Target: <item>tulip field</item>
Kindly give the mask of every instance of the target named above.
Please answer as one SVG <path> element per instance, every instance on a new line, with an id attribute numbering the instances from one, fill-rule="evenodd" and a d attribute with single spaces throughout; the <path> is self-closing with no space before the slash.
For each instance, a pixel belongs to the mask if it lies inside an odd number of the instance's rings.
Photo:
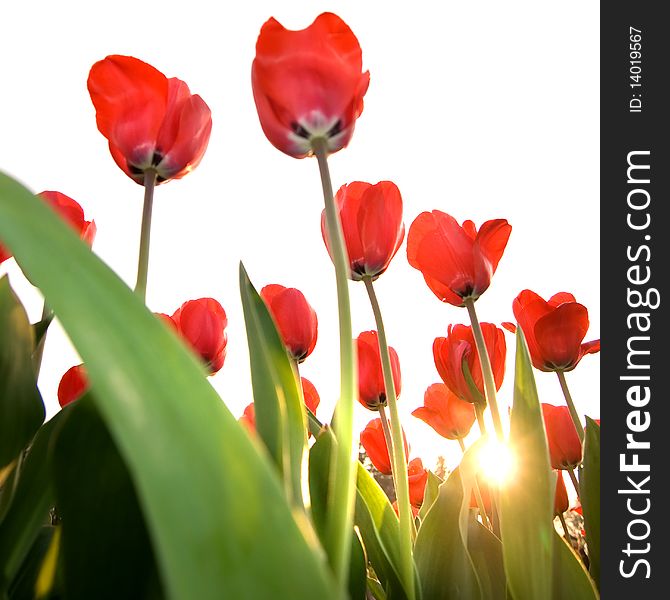
<path id="1" fill-rule="evenodd" d="M 187 83 L 132 55 L 110 54 L 92 65 L 86 82 L 97 126 L 120 178 L 128 177 L 143 199 L 136 281 L 131 287 L 92 249 L 99 228 L 86 205 L 58 191 L 32 192 L 10 175 L 0 171 L 0 264 L 16 264 L 44 300 L 41 318 L 33 322 L 7 275 L 0 276 L 0 600 L 46 599 L 301 600 L 597 600 L 600 596 L 600 420 L 580 412 L 571 394 L 571 371 L 588 368 L 601 343 L 589 337 L 589 311 L 571 292 L 558 289 L 548 298 L 522 286 L 509 302 L 509 321 L 491 323 L 478 300 L 495 286 L 514 227 L 499 212 L 480 222 L 456 219 L 436 193 L 434 205 L 415 216 L 405 214 L 400 186 L 391 180 L 332 182 L 330 156 L 348 151 L 370 82 L 358 38 L 342 17 L 323 12 L 305 29 L 291 30 L 272 17 L 259 28 L 250 82 L 260 129 L 277 152 L 310 164 L 321 180 L 313 195 L 322 199 L 323 270 L 336 282 L 337 314 L 318 313 L 300 289 L 273 283 L 260 285 L 240 262 L 239 289 L 249 354 L 248 405 L 237 418 L 207 379 L 230 367 L 229 317 L 222 302 L 212 297 L 184 299 L 171 314 L 150 310 L 147 297 L 154 200 L 171 181 L 196 176 L 212 135 L 212 109 Z M 437 382 L 426 383 L 423 404 L 406 414 L 458 453 L 457 465 L 439 466 L 411 453 L 406 418 L 397 407 L 403 386 L 400 358 L 387 333 L 379 281 L 400 260 L 409 265 L 420 284 L 406 295 L 421 294 L 456 311 L 461 320 L 441 328 L 431 347 Z M 339 378 L 334 411 L 325 411 L 317 384 L 301 372 L 317 344 L 319 324 L 337 321 L 339 361 L 329 365 Z M 82 360 L 63 373 L 56 393 L 60 410 L 48 420 L 38 377 L 49 366 L 44 350 L 57 318 Z M 364 293 L 376 327 L 359 333 L 353 329 L 350 288 Z M 536 376 L 552 378 L 560 404 L 548 404 L 538 395 Z M 366 427 L 356 427 L 355 410 L 368 414 Z M 514 382 L 509 398 L 502 398 L 503 379 Z"/>

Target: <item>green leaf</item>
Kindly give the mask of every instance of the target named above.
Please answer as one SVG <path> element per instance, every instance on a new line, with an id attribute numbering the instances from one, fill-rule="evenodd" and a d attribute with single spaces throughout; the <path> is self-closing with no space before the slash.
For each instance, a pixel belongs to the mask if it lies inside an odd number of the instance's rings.
<path id="1" fill-rule="evenodd" d="M 348 588 L 350 600 L 365 600 L 366 596 L 367 572 L 367 559 L 362 540 L 358 531 L 354 530 L 354 534 L 352 537 L 352 547 L 350 559 L 349 580 Z"/>
<path id="2" fill-rule="evenodd" d="M 8 600 L 33 600 L 35 597 L 35 582 L 42 566 L 56 528 L 49 526 L 43 526 L 38 530 L 35 538 L 12 584 L 7 593 Z M 55 598 L 59 598 L 56 594 Z"/>
<path id="3" fill-rule="evenodd" d="M 477 574 L 482 592 L 482 598 L 486 600 L 506 600 L 507 596 L 506 579 L 504 569 L 501 541 L 471 514 L 468 519 L 468 531 L 467 546 Z"/>
<path id="4" fill-rule="evenodd" d="M 244 266 L 240 264 L 239 274 L 241 295 L 247 333 L 254 399 L 256 430 L 263 441 L 284 479 L 289 501 L 297 507 L 302 507 L 302 465 L 306 457 L 307 440 L 306 431 L 306 416 L 298 380 L 272 317 L 264 302 L 250 282 Z"/>
<path id="5" fill-rule="evenodd" d="M 554 559 L 553 591 L 552 600 L 597 600 L 599 596 L 594 583 L 574 551 L 558 533 L 553 531 Z"/>
<path id="6" fill-rule="evenodd" d="M 146 599 L 157 577 L 154 554 L 135 490 L 126 467 L 116 447 L 89 396 L 77 400 L 55 439 L 53 462 L 58 514 L 61 519 L 62 534 L 60 548 L 64 577 L 64 588 L 67 598 L 74 600 L 133 598 Z"/>
<path id="7" fill-rule="evenodd" d="M 129 470 L 142 505 L 168 597 L 172 599 L 266 598 L 327 599 L 340 597 L 318 548 L 308 541 L 292 516 L 275 472 L 206 380 L 202 366 L 171 330 L 145 308 L 140 300 L 48 207 L 20 185 L 0 173 L 0 238 L 8 245 L 27 276 L 39 286 L 85 363 L 99 410 Z"/>
<path id="8" fill-rule="evenodd" d="M 507 481 L 501 490 L 500 517 L 504 562 L 509 588 L 514 600 L 536 600 L 550 597 L 552 585 L 553 512 L 555 488 L 555 476 L 551 470 L 544 424 L 527 347 L 522 331 L 518 327 L 517 332 L 516 361 L 513 406 L 511 414 L 510 438 L 516 463 L 515 475 Z"/>
<path id="9" fill-rule="evenodd" d="M 589 570 L 598 587 L 600 580 L 600 426 L 587 416 L 585 439 L 584 456 L 580 478 L 581 499 L 584 517 L 589 559 L 590 563 Z"/>
<path id="10" fill-rule="evenodd" d="M 4 276 L 0 280 L 0 469 L 11 463 L 28 444 L 45 419 L 45 409 L 38 390 L 31 360 L 34 344 L 34 333 L 24 308 L 10 287 L 8 277 Z"/>
<path id="11" fill-rule="evenodd" d="M 482 596 L 476 570 L 467 548 L 468 540 L 468 523 L 469 503 L 475 471 L 473 460 L 478 448 L 477 442 L 464 455 L 460 466 L 452 471 L 448 478 L 439 488 L 438 497 L 429 511 L 419 530 L 416 540 L 414 554 L 420 583 L 424 598 L 433 600 L 462 598 L 469 600 L 479 600 Z"/>
<path id="12" fill-rule="evenodd" d="M 424 493 L 424 499 L 419 512 L 419 516 L 422 522 L 425 519 L 426 515 L 436 500 L 439 492 L 439 487 L 442 483 L 441 479 L 430 470 L 428 472 L 428 477 Z"/>
<path id="13" fill-rule="evenodd" d="M 0 526 L 0 591 L 4 589 L 3 580 L 7 586 L 14 578 L 44 524 L 48 522 L 49 509 L 54 505 L 55 497 L 52 482 L 51 463 L 52 441 L 70 408 L 65 408 L 40 428 L 23 463 L 20 478 L 11 504 Z"/>

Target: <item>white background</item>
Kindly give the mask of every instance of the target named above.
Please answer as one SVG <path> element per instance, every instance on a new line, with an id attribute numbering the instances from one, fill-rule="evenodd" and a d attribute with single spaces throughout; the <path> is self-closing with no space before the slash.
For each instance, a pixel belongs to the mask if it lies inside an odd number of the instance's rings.
<path id="1" fill-rule="evenodd" d="M 330 159 L 334 188 L 351 181 L 394 180 L 403 195 L 406 227 L 423 210 L 441 209 L 461 221 L 506 218 L 514 228 L 491 287 L 476 304 L 481 321 L 513 320 L 512 299 L 526 287 L 547 298 L 557 291 L 570 291 L 590 310 L 591 328 L 586 340 L 599 337 L 599 26 L 598 3 L 568 0 L 559 4 L 532 2 L 270 2 L 228 3 L 202 2 L 11 2 L 3 8 L 0 62 L 3 92 L 0 104 L 0 167 L 36 192 L 56 189 L 76 199 L 99 227 L 93 250 L 130 285 L 134 285 L 143 190 L 116 167 L 97 128 L 85 81 L 92 63 L 110 54 L 131 54 L 184 81 L 210 105 L 214 123 L 209 148 L 200 166 L 182 180 L 161 185 L 156 192 L 147 301 L 151 310 L 172 313 L 183 301 L 208 295 L 221 301 L 229 317 L 228 355 L 223 370 L 210 381 L 236 417 L 252 399 L 242 310 L 237 287 L 239 260 L 243 260 L 257 288 L 274 282 L 301 289 L 319 316 L 319 342 L 301 372 L 314 382 L 323 400 L 318 415 L 328 420 L 339 390 L 334 272 L 321 238 L 320 217 L 323 205 L 316 161 L 291 159 L 272 148 L 260 129 L 250 87 L 250 68 L 260 27 L 271 15 L 293 30 L 303 28 L 326 9 L 339 14 L 358 36 L 372 80 L 352 143 Z M 399 352 L 403 378 L 400 406 L 413 454 L 431 466 L 439 453 L 457 461 L 457 443 L 445 441 L 409 413 L 422 403 L 425 387 L 440 380 L 432 359 L 432 339 L 446 333 L 448 323 L 468 322 L 466 310 L 440 303 L 408 264 L 404 244 L 377 286 L 391 345 Z M 55 392 L 62 373 L 80 359 L 54 326 L 49 333 L 40 384 L 49 417 L 58 409 Z M 599 418 L 599 355 L 586 357 L 567 378 L 579 412 Z M 41 300 L 11 260 L 0 271 L 8 271 L 33 320 L 40 318 Z M 355 334 L 375 327 L 363 284 L 351 284 Z M 556 376 L 537 372 L 541 401 L 563 404 Z M 506 380 L 499 397 L 504 411 L 511 402 L 513 337 L 507 334 L 509 360 Z M 356 423 L 359 430 L 375 415 L 356 405 Z"/>

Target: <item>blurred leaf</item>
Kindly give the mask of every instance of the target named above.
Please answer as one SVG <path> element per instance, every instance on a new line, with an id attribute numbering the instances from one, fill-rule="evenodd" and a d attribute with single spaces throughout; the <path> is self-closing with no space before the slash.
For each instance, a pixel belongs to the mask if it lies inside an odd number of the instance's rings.
<path id="1" fill-rule="evenodd" d="M 425 519 L 426 515 L 436 500 L 439 492 L 439 487 L 442 483 L 441 479 L 430 470 L 428 472 L 428 477 L 424 493 L 424 499 L 419 512 L 419 516 L 422 522 Z"/>
<path id="2" fill-rule="evenodd" d="M 89 396 L 77 400 L 55 439 L 53 462 L 58 514 L 61 520 L 62 535 L 60 544 L 64 573 L 64 590 L 68 599 L 76 600 L 132 598 L 145 599 L 155 577 L 156 568 L 154 555 L 136 493 L 125 464 Z"/>
<path id="3" fill-rule="evenodd" d="M 12 502 L 0 526 L 0 592 L 3 588 L 2 582 L 11 583 L 39 533 L 48 521 L 49 510 L 54 504 L 55 499 L 52 480 L 52 442 L 70 409 L 66 407 L 41 427 L 35 437 L 32 445 L 23 463 L 21 474 Z"/>
<path id="4" fill-rule="evenodd" d="M 239 274 L 241 295 L 247 334 L 254 398 L 256 429 L 284 478 L 290 503 L 302 508 L 302 465 L 306 457 L 306 417 L 297 378 L 274 322 L 264 302 L 250 282 L 244 266 L 240 264 Z"/>
<path id="5" fill-rule="evenodd" d="M 4 467 L 12 462 L 28 444 L 44 420 L 45 410 L 37 385 L 31 359 L 34 343 L 34 334 L 26 313 L 20 302 L 10 287 L 8 277 L 4 276 L 0 280 L 0 468 Z"/>
<path id="6" fill-rule="evenodd" d="M 447 479 L 439 488 L 438 496 L 432 507 L 428 512 L 418 532 L 414 552 L 415 560 L 424 598 L 432 600 L 449 600 L 459 598 L 470 600 L 483 599 L 474 565 L 467 548 L 468 540 L 468 508 L 475 470 L 471 462 L 479 445 L 474 445 L 465 453 L 459 467 L 453 470 Z"/>
<path id="7" fill-rule="evenodd" d="M 35 597 L 36 582 L 43 565 L 56 528 L 49 526 L 43 526 L 38 530 L 37 535 L 30 548 L 8 592 L 7 597 L 11 600 L 33 600 Z"/>
<path id="8" fill-rule="evenodd" d="M 348 588 L 350 600 L 365 600 L 366 594 L 367 572 L 367 559 L 362 541 L 360 537 L 360 532 L 355 529 L 352 539 L 352 548 L 350 560 L 349 583 Z"/>
<path id="9" fill-rule="evenodd" d="M 471 513 L 468 519 L 468 532 L 467 547 L 477 573 L 482 592 L 482 598 L 486 600 L 507 600 L 506 580 L 504 569 L 501 541 L 487 528 L 480 523 Z"/>
<path id="10" fill-rule="evenodd" d="M 581 499 L 584 518 L 590 565 L 589 570 L 598 587 L 600 580 L 600 426 L 587 416 L 587 421 L 585 437 L 584 456 L 580 478 Z"/>
<path id="11" fill-rule="evenodd" d="M 553 591 L 552 600 L 597 600 L 599 596 L 594 583 L 578 557 L 573 550 L 555 530 L 553 536 L 555 566 L 553 580 Z"/>
<path id="12" fill-rule="evenodd" d="M 501 490 L 500 517 L 504 562 L 510 592 L 515 600 L 537 600 L 543 598 L 550 598 L 552 585 L 553 510 L 555 486 L 555 477 L 551 470 L 543 418 L 528 352 L 521 328 L 517 328 L 517 337 L 514 400 L 510 422 L 510 439 L 516 463 L 515 475 L 507 481 Z"/>
<path id="13" fill-rule="evenodd" d="M 340 597 L 319 550 L 310 545 L 292 516 L 276 474 L 205 378 L 203 367 L 172 331 L 147 310 L 140 300 L 48 207 L 20 185 L 0 173 L 0 237 L 8 245 L 27 276 L 39 286 L 85 362 L 99 410 L 127 466 L 141 502 L 168 597 L 174 600 L 234 598 L 326 600 Z"/>

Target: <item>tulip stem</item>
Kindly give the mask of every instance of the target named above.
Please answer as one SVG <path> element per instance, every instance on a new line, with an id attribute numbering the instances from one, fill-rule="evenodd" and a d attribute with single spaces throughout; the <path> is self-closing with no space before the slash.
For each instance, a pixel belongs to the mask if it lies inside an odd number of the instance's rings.
<path id="1" fill-rule="evenodd" d="M 574 545 L 570 535 L 569 535 L 567 526 L 566 522 L 562 513 L 558 513 L 558 517 L 564 532 L 564 537 L 570 546 L 570 547 L 574 549 Z"/>
<path id="2" fill-rule="evenodd" d="M 392 458 L 393 454 L 393 441 L 386 412 L 384 405 L 379 405 L 378 410 L 386 444 L 391 466 L 394 485 L 394 489 L 396 490 L 396 497 L 397 495 L 397 487 L 394 480 L 396 479 L 394 466 Z"/>
<path id="3" fill-rule="evenodd" d="M 580 493 L 580 486 L 573 469 L 567 469 L 570 478 L 574 488 L 577 494 L 578 498 L 581 498 Z"/>
<path id="4" fill-rule="evenodd" d="M 326 550 L 341 590 L 347 590 L 355 498 L 358 449 L 353 440 L 353 407 L 356 396 L 357 382 L 356 359 L 351 320 L 350 303 L 348 289 L 349 263 L 340 219 L 335 204 L 327 159 L 328 154 L 326 138 L 313 138 L 311 142 L 313 152 L 318 161 L 325 206 L 327 233 L 331 246 L 336 278 L 339 318 L 340 352 L 340 397 L 335 409 L 332 423 L 337 443 L 331 465 L 332 494 L 329 498 L 329 504 L 326 543 Z"/>
<path id="5" fill-rule="evenodd" d="M 473 487 L 473 492 L 475 496 L 476 502 L 482 518 L 484 525 L 488 527 L 489 530 L 492 530 L 492 524 L 491 520 L 486 512 L 478 481 L 475 479 Z M 457 438 L 461 449 L 464 455 L 466 451 L 466 449 L 464 442 L 462 438 Z"/>
<path id="6" fill-rule="evenodd" d="M 400 540 L 402 552 L 404 557 L 405 575 L 407 583 L 413 590 L 412 542 L 416 535 L 415 526 L 409 496 L 408 472 L 401 425 L 398 409 L 389 350 L 380 308 L 371 277 L 367 276 L 363 278 L 371 305 L 376 323 L 386 398 L 389 409 L 392 441 L 392 462 L 398 507 L 400 526 Z"/>
<path id="7" fill-rule="evenodd" d="M 472 329 L 480 361 L 484 383 L 486 400 L 490 408 L 494 427 L 497 436 L 500 442 L 503 442 L 504 436 L 502 424 L 499 413 L 496 395 L 496 387 L 492 368 L 487 348 L 485 342 L 481 326 L 477 317 L 473 298 L 468 298 L 463 301 L 466 307 L 471 321 Z"/>
<path id="8" fill-rule="evenodd" d="M 487 435 L 487 431 L 485 422 L 484 417 L 482 404 L 476 403 L 474 404 L 476 416 L 481 435 L 483 436 Z"/>
<path id="9" fill-rule="evenodd" d="M 148 270 L 151 226 L 154 190 L 156 182 L 157 172 L 152 169 L 147 169 L 144 174 L 144 197 L 139 254 L 137 274 L 137 279 L 135 287 L 135 291 L 141 298 L 143 302 L 146 300 L 146 294 Z"/>
<path id="10" fill-rule="evenodd" d="M 54 315 L 53 311 L 47 306 L 46 302 L 44 302 L 42 314 L 38 325 L 44 326 L 44 330 L 32 354 L 32 362 L 36 380 L 39 378 L 42 361 L 45 342 L 49 325 L 53 319 Z"/>
<path id="11" fill-rule="evenodd" d="M 574 424 L 581 443 L 584 444 L 585 435 L 584 430 L 567 385 L 564 372 L 559 370 L 556 373 L 568 407 L 570 415 Z"/>

